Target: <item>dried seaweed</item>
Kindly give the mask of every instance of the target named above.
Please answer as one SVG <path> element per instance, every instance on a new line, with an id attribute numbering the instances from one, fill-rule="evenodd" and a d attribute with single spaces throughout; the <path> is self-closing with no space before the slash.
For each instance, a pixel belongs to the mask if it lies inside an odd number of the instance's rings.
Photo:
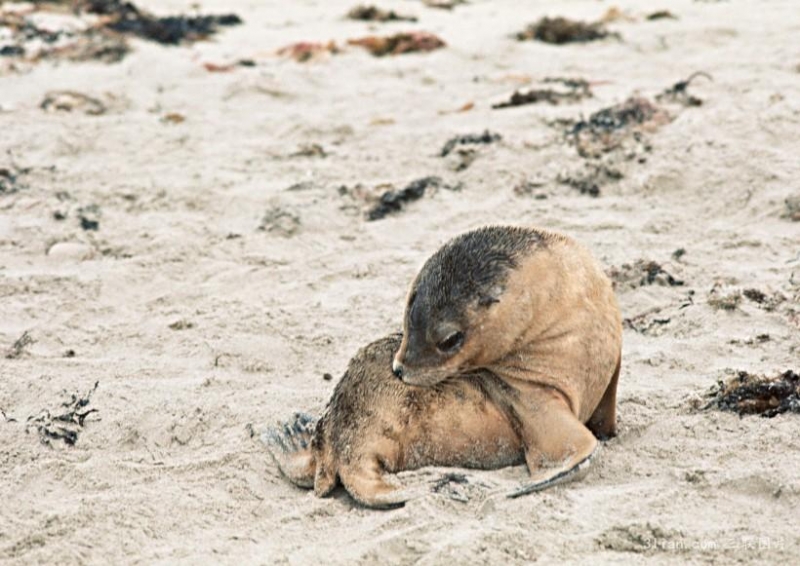
<path id="1" fill-rule="evenodd" d="M 416 22 L 417 18 L 413 16 L 403 15 L 398 13 L 393 10 L 384 10 L 372 5 L 360 5 L 351 9 L 347 15 L 348 19 L 363 21 L 388 22 L 396 22 L 400 21 L 411 22 Z"/>
<path id="2" fill-rule="evenodd" d="M 439 177 L 429 176 L 414 181 L 399 191 L 389 190 L 385 192 L 381 195 L 377 204 L 367 211 L 366 217 L 370 221 L 382 219 L 388 215 L 394 214 L 398 212 L 408 203 L 422 198 L 428 188 L 436 188 L 442 186 L 442 181 Z"/>
<path id="3" fill-rule="evenodd" d="M 671 322 L 671 317 L 659 316 L 664 309 L 661 307 L 655 307 L 633 316 L 629 317 L 623 319 L 623 327 L 634 331 L 641 334 L 648 335 L 658 334 L 657 329 L 667 325 Z"/>
<path id="4" fill-rule="evenodd" d="M 763 417 L 770 418 L 785 412 L 800 413 L 800 375 L 790 369 L 778 375 L 771 377 L 752 374 L 745 371 L 739 371 L 731 378 L 726 381 L 720 380 L 710 393 L 712 399 L 704 409 L 715 408 L 724 411 L 735 412 L 741 416 L 757 414 Z"/>
<path id="5" fill-rule="evenodd" d="M 328 154 L 320 144 L 314 143 L 304 144 L 299 146 L 298 150 L 290 155 L 290 157 L 317 157 L 324 158 L 328 156 Z"/>
<path id="6" fill-rule="evenodd" d="M 26 188 L 21 181 L 22 177 L 23 177 L 30 172 L 30 168 L 21 168 L 14 165 L 7 167 L 0 167 L 0 195 L 4 195 L 16 193 L 21 189 Z"/>
<path id="7" fill-rule="evenodd" d="M 669 102 L 678 103 L 683 105 L 693 107 L 700 106 L 703 104 L 703 100 L 688 93 L 688 88 L 692 81 L 699 77 L 704 77 L 713 82 L 713 78 L 708 74 L 704 72 L 696 72 L 686 79 L 678 82 L 655 97 L 658 102 Z"/>
<path id="8" fill-rule="evenodd" d="M 605 38 L 614 35 L 607 31 L 602 22 L 587 23 L 568 19 L 563 17 L 544 17 L 538 21 L 527 26 L 527 28 L 515 36 L 518 41 L 535 40 L 558 45 L 579 42 L 589 42 Z"/>
<path id="9" fill-rule="evenodd" d="M 749 300 L 757 304 L 761 308 L 767 311 L 773 311 L 780 305 L 787 300 L 785 296 L 779 292 L 770 294 L 764 292 L 755 288 L 748 288 L 743 291 L 742 295 Z"/>
<path id="10" fill-rule="evenodd" d="M 584 157 L 598 157 L 607 152 L 617 149 L 627 140 L 645 132 L 652 131 L 669 122 L 671 118 L 669 114 L 646 98 L 640 97 L 632 97 L 622 103 L 598 111 L 590 115 L 588 119 L 573 123 L 566 133 L 568 140 L 575 145 L 580 155 Z"/>
<path id="11" fill-rule="evenodd" d="M 276 205 L 268 209 L 258 226 L 257 230 L 279 235 L 283 237 L 291 237 L 297 234 L 301 227 L 301 220 L 299 214 L 280 206 Z"/>
<path id="12" fill-rule="evenodd" d="M 638 260 L 631 264 L 623 264 L 619 267 L 613 267 L 608 270 L 607 273 L 615 288 L 622 286 L 633 289 L 643 286 L 655 284 L 665 286 L 683 286 L 685 281 L 678 279 L 664 269 L 663 265 L 651 260 Z"/>
<path id="13" fill-rule="evenodd" d="M 277 51 L 278 55 L 292 58 L 297 62 L 303 63 L 321 59 L 340 52 L 339 48 L 332 40 L 326 43 L 316 42 L 298 42 L 285 46 Z"/>
<path id="14" fill-rule="evenodd" d="M 27 347 L 34 343 L 33 339 L 30 335 L 28 331 L 25 331 L 6 352 L 5 359 L 16 359 L 22 356 Z"/>
<path id="15" fill-rule="evenodd" d="M 468 3 L 466 0 L 423 0 L 423 4 L 429 7 L 434 8 L 446 10 L 451 10 L 460 5 L 464 5 Z"/>
<path id="16" fill-rule="evenodd" d="M 447 141 L 440 153 L 440 157 L 446 157 L 459 146 L 465 145 L 486 144 L 490 144 L 501 140 L 502 136 L 486 130 L 481 134 L 471 134 L 456 136 Z"/>
<path id="17" fill-rule="evenodd" d="M 717 310 L 723 310 L 732 311 L 737 309 L 741 304 L 743 295 L 739 289 L 727 289 L 719 284 L 715 284 L 709 292 L 707 298 L 708 305 Z"/>
<path id="18" fill-rule="evenodd" d="M 649 14 L 646 17 L 647 20 L 651 21 L 663 19 L 679 19 L 673 14 L 667 10 L 661 10 Z"/>
<path id="19" fill-rule="evenodd" d="M 554 105 L 565 103 L 574 103 L 593 96 L 589 83 L 582 79 L 547 78 L 544 82 L 549 83 L 561 83 L 568 89 L 564 91 L 555 90 L 551 88 L 543 89 L 542 88 L 523 91 L 515 91 L 508 100 L 503 102 L 492 105 L 492 109 L 500 109 L 544 102 Z"/>
<path id="20" fill-rule="evenodd" d="M 61 440 L 66 444 L 72 446 L 76 444 L 79 434 L 84 427 L 88 416 L 99 411 L 95 408 L 87 409 L 93 394 L 99 386 L 99 381 L 83 396 L 76 393 L 70 394 L 70 399 L 62 403 L 59 409 L 54 411 L 44 410 L 37 415 L 28 418 L 26 429 L 35 428 L 40 438 L 41 442 L 47 445 L 52 445 L 50 441 Z"/>
<path id="21" fill-rule="evenodd" d="M 780 217 L 793 221 L 800 221 L 800 196 L 790 196 L 785 199 L 785 211 Z M 2 182 L 0 177 L 0 183 Z M 0 184 L 0 189 L 2 186 Z M 0 193 L 2 193 L 1 189 Z"/>
<path id="22" fill-rule="evenodd" d="M 615 168 L 601 162 L 589 162 L 584 165 L 583 168 L 575 172 L 559 174 L 556 179 L 557 182 L 571 187 L 579 191 L 581 194 L 593 197 L 598 197 L 601 193 L 601 187 L 610 182 L 615 182 L 623 178 L 622 172 Z"/>
<path id="23" fill-rule="evenodd" d="M 176 45 L 185 42 L 192 42 L 205 39 L 218 31 L 221 27 L 238 25 L 243 22 L 237 14 L 156 17 L 140 9 L 130 2 L 121 0 L 84 0 L 83 7 L 87 12 L 108 17 L 106 28 L 120 33 L 133 35 L 163 44 Z"/>
<path id="24" fill-rule="evenodd" d="M 444 495 L 451 499 L 464 503 L 469 502 L 469 497 L 462 486 L 468 485 L 469 481 L 465 474 L 453 472 L 444 473 L 439 479 L 432 481 L 431 492 Z"/>
<path id="25" fill-rule="evenodd" d="M 157 17 L 139 8 L 131 2 L 119 0 L 75 0 L 71 2 L 37 2 L 33 8 L 26 10 L 4 10 L 0 4 L 0 30 L 4 45 L 0 45 L 0 56 L 29 63 L 35 63 L 44 59 L 57 59 L 73 61 L 85 61 L 90 60 L 112 63 L 121 61 L 130 51 L 126 38 L 132 36 L 169 45 L 188 43 L 204 39 L 215 33 L 222 27 L 240 24 L 241 20 L 236 14 Z M 74 18 L 73 25 L 65 25 L 60 29 L 45 29 L 38 26 L 33 15 L 44 10 L 59 13 L 66 19 Z"/>
<path id="26" fill-rule="evenodd" d="M 435 35 L 427 32 L 405 32 L 387 36 L 369 36 L 361 38 L 348 40 L 349 44 L 365 48 L 374 56 L 379 57 L 389 55 L 397 55 L 416 52 L 429 52 L 444 47 L 446 43 Z"/>
<path id="27" fill-rule="evenodd" d="M 96 205 L 92 204 L 77 209 L 77 212 L 81 227 L 84 231 L 95 231 L 99 230 L 101 213 L 100 208 Z"/>
<path id="28" fill-rule="evenodd" d="M 108 108 L 103 102 L 96 98 L 74 91 L 62 90 L 64 91 L 52 91 L 47 93 L 40 106 L 43 110 L 51 112 L 59 111 L 66 112 L 80 111 L 85 114 L 94 116 L 101 115 L 107 112 Z"/>

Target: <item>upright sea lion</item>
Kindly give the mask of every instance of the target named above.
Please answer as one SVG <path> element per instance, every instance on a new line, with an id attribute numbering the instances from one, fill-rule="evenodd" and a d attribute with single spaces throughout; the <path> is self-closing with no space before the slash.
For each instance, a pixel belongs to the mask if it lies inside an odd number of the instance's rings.
<path id="1" fill-rule="evenodd" d="M 392 359 L 401 342 L 401 335 L 391 335 L 362 348 L 350 362 L 344 375 L 337 385 L 323 415 L 318 421 L 304 414 L 296 414 L 293 422 L 268 431 L 265 441 L 283 474 L 296 485 L 312 488 L 319 497 L 331 492 L 340 480 L 349 493 L 359 502 L 370 507 L 388 507 L 401 504 L 410 497 L 409 491 L 401 489 L 387 481 L 385 474 L 435 465 L 487 469 L 493 469 L 524 462 L 523 446 L 514 424 L 493 399 L 514 395 L 503 382 L 487 371 L 478 371 L 458 376 L 428 387 L 408 386 L 392 374 Z"/>
<path id="2" fill-rule="evenodd" d="M 519 492 L 534 491 L 571 476 L 589 462 L 601 439 L 615 435 L 616 392 L 621 360 L 621 318 L 610 281 L 586 249 L 567 236 L 533 228 L 490 226 L 468 232 L 453 238 L 428 259 L 410 287 L 404 319 L 403 340 L 393 362 L 393 372 L 407 384 L 426 387 L 439 387 L 453 376 L 479 369 L 487 370 L 506 385 L 508 392 L 494 399 L 521 439 L 532 483 Z"/>

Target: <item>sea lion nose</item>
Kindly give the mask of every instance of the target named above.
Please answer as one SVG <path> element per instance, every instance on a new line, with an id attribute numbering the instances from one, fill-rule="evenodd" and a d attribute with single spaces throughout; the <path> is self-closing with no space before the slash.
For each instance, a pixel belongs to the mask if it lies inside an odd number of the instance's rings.
<path id="1" fill-rule="evenodd" d="M 402 378 L 403 376 L 403 366 L 396 361 L 393 361 L 392 368 L 393 374 L 398 378 Z"/>

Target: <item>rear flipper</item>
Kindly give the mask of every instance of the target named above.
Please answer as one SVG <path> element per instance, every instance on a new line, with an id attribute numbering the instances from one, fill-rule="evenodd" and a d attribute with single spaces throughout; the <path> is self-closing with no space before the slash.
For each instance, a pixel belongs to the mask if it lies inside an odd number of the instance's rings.
<path id="1" fill-rule="evenodd" d="M 359 503 L 370 508 L 394 508 L 401 507 L 408 501 L 423 494 L 416 490 L 400 487 L 391 483 L 386 480 L 386 473 L 378 457 L 366 457 L 356 465 L 350 465 L 340 469 L 340 476 L 342 483 L 350 495 Z"/>
<path id="2" fill-rule="evenodd" d="M 291 420 L 279 425 L 270 427 L 262 436 L 262 440 L 267 446 L 271 455 L 282 473 L 287 479 L 296 485 L 305 488 L 313 488 L 317 465 L 311 446 L 311 442 L 315 431 L 317 419 L 305 413 L 295 413 Z"/>

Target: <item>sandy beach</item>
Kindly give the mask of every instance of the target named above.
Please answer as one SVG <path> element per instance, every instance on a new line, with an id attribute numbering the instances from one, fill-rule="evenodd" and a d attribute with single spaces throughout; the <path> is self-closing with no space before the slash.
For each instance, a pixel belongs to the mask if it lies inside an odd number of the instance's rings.
<path id="1" fill-rule="evenodd" d="M 418 18 L 416 22 L 362 22 L 345 18 L 356 1 L 213 1 L 202 2 L 202 14 L 236 13 L 243 21 L 204 40 L 173 47 L 129 36 L 130 52 L 118 62 L 0 59 L 0 561 L 4 564 L 307 564 L 792 563 L 800 552 L 800 414 L 744 416 L 707 407 L 711 388 L 735 371 L 771 375 L 800 368 L 800 11 L 794 0 L 636 2 L 471 0 L 445 11 L 414 0 L 380 0 L 378 6 Z M 468 482 L 412 501 L 399 510 L 376 511 L 358 507 L 341 488 L 323 500 L 284 481 L 259 437 L 265 427 L 300 410 L 319 415 L 351 356 L 362 346 L 401 327 L 406 289 L 425 259 L 449 238 L 471 228 L 494 223 L 530 225 L 566 232 L 589 247 L 611 274 L 626 323 L 618 403 L 619 431 L 584 480 L 517 499 L 505 497 L 528 473 L 522 465 L 497 471 L 463 471 Z M 543 16 L 605 22 L 608 38 L 562 46 L 514 37 Z M 376 57 L 348 40 L 403 31 L 428 31 L 447 45 L 429 52 Z M 594 139 L 591 116 L 632 100 L 647 112 L 642 122 Z M 433 176 L 423 195 L 378 219 L 367 219 L 381 195 Z M 60 430 L 52 417 L 71 407 L 81 416 L 71 443 L 47 432 Z M 556 100 L 493 109 L 531 88 L 556 91 Z M 142 0 L 136 4 L 158 15 L 191 12 L 190 2 Z M 401 473 L 404 485 L 431 485 L 449 470 L 436 468 Z M 302 42 L 333 43 L 306 62 L 280 49 Z M 659 9 L 673 17 L 647 18 Z"/>

